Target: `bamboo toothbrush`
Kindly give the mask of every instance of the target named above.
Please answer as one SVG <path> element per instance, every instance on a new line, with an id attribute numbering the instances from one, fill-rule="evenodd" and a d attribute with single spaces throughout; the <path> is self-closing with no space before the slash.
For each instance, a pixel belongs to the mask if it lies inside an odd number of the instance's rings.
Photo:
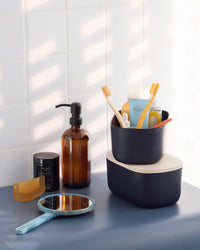
<path id="1" fill-rule="evenodd" d="M 159 83 L 153 83 L 151 87 L 150 92 L 152 94 L 152 98 L 151 99 L 141 114 L 136 127 L 137 129 L 141 129 L 145 118 L 147 113 L 153 102 L 157 93 L 159 87 Z"/>
<path id="2" fill-rule="evenodd" d="M 119 122 L 121 127 L 123 128 L 127 128 L 127 126 L 126 126 L 124 121 L 121 115 L 120 114 L 114 107 L 111 103 L 108 97 L 111 96 L 111 92 L 108 86 L 106 84 L 105 86 L 101 88 L 103 92 L 103 94 L 104 94 L 107 101 L 110 106 L 115 114 Z"/>

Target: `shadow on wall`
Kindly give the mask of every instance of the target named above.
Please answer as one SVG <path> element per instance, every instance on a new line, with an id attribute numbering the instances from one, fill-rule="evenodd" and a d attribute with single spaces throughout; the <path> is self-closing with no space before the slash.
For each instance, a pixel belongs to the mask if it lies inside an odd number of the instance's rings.
<path id="1" fill-rule="evenodd" d="M 69 128 L 69 112 L 64 109 L 54 109 L 55 105 L 64 102 L 72 102 L 77 101 L 82 103 L 83 110 L 82 114 L 83 120 L 83 127 L 92 134 L 92 171 L 96 172 L 105 171 L 105 162 L 108 145 L 107 140 L 110 140 L 107 127 L 108 117 L 106 102 L 101 92 L 101 88 L 106 82 L 112 90 L 120 90 L 115 102 L 119 102 L 121 89 L 143 88 L 143 54 L 148 48 L 147 40 L 143 42 L 143 32 L 141 8 L 141 3 L 132 3 L 108 5 L 105 14 L 104 6 L 69 9 L 66 23 L 66 6 L 54 1 L 48 0 L 33 1 L 27 0 L 27 31 L 26 38 L 28 59 L 27 64 L 27 86 L 27 91 L 24 95 L 24 115 L 17 126 L 11 116 L 22 111 L 17 107 L 11 107 L 10 113 L 5 112 L 0 120 L 0 127 L 7 139 L 6 149 L 29 146 L 29 163 L 31 169 L 33 152 L 42 151 L 54 151 L 60 153 L 60 138 L 65 129 Z M 0 71 L 0 79 L 4 80 L 4 72 Z M 3 102 L 4 95 L 0 94 L 0 102 Z M 14 181 L 20 181 L 19 174 Z M 32 169 L 29 170 L 29 176 L 32 175 Z M 6 129 L 10 123 L 9 131 Z M 65 26 L 67 22 L 68 31 Z M 21 135 L 26 133 L 22 139 Z M 14 137 L 17 138 L 13 144 Z M 48 11 L 52 9 L 57 11 Z"/>

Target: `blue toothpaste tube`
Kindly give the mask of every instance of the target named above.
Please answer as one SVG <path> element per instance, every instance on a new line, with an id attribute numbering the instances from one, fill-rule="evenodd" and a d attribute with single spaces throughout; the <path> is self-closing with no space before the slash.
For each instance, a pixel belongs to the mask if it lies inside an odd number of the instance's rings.
<path id="1" fill-rule="evenodd" d="M 127 99 L 129 100 L 130 118 L 130 123 L 131 127 L 136 127 L 139 119 L 142 112 L 149 102 L 151 100 L 147 99 L 142 99 L 131 98 Z M 143 129 L 148 129 L 149 111 L 148 109 L 142 128 Z"/>

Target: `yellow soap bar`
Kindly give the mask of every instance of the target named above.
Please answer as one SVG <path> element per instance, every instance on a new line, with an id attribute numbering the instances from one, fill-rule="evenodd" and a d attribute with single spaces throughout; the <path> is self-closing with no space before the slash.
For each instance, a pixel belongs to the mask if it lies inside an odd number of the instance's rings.
<path id="1" fill-rule="evenodd" d="M 20 201 L 30 201 L 36 198 L 42 194 L 44 191 L 45 193 L 45 176 L 42 176 L 35 178 L 25 181 L 13 184 L 13 199 Z"/>

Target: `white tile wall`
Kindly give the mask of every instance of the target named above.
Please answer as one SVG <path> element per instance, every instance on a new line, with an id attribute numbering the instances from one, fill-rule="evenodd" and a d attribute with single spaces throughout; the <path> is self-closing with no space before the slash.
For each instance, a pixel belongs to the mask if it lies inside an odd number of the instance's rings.
<path id="1" fill-rule="evenodd" d="M 29 106 L 29 111 L 30 117 L 29 115 L 30 128 L 29 133 L 30 131 L 30 143 L 32 144 L 36 144 L 50 142 L 57 140 L 60 138 L 61 134 L 64 130 L 66 125 L 66 110 L 62 110 L 61 108 L 57 109 L 54 106 L 60 103 L 66 102 L 65 100 L 61 99 L 54 99 L 56 100 L 51 100 L 39 101 L 31 102 Z"/>
<path id="2" fill-rule="evenodd" d="M 7 105 L 12 104 L 25 103 L 26 101 L 26 92 L 27 94 L 26 87 L 26 76 L 25 65 L 25 61 L 0 61 L 0 105 Z"/>
<path id="3" fill-rule="evenodd" d="M 24 147 L 28 145 L 28 125 L 27 108 L 27 104 L 23 104 L 21 105 L 16 105 L 1 107 L 0 110 L 0 139 L 1 137 L 0 144 L 0 149 L 7 149 L 19 147 Z"/>
<path id="4" fill-rule="evenodd" d="M 1 33 L 0 50 L 0 60 L 13 59 L 20 58 L 24 58 L 25 56 L 24 31 L 24 18 L 21 14 L 16 16 L 0 16 L 0 29 Z"/>
<path id="5" fill-rule="evenodd" d="M 107 141 L 106 134 L 103 135 L 95 136 L 92 137 L 91 142 L 91 160 L 92 164 L 91 169 L 93 173 L 96 173 L 101 172 L 106 170 L 106 161 L 107 145 Z"/>
<path id="6" fill-rule="evenodd" d="M 31 178 L 30 176 L 29 169 L 28 164 L 29 166 L 28 155 L 28 149 L 18 149 L 14 150 L 0 151 L 1 165 L 1 186 L 13 185 L 15 183 L 20 181 L 24 181 Z"/>
<path id="7" fill-rule="evenodd" d="M 105 41 L 104 37 L 105 33 L 105 18 L 104 7 L 98 6 L 100 7 L 91 7 L 80 9 L 73 9 L 69 10 L 68 15 L 68 45 L 69 51 L 77 51 L 91 49 L 104 49 L 105 47 Z"/>
<path id="8" fill-rule="evenodd" d="M 56 55 L 56 56 L 29 58 L 28 63 L 28 86 L 29 100 L 48 99 L 65 97 L 67 92 L 66 81 L 66 55 Z"/>
<path id="9" fill-rule="evenodd" d="M 3 1 L 5 0 L 0 0 L 0 7 L 1 5 L 0 11 L 0 15 L 3 14 L 3 15 L 8 14 L 14 14 L 23 13 L 24 9 L 24 0 L 9 0 Z"/>
<path id="10" fill-rule="evenodd" d="M 105 50 L 100 49 L 102 50 L 96 49 L 98 50 L 91 50 L 85 51 L 81 53 L 74 53 L 70 54 L 68 59 L 69 69 L 68 67 L 69 80 L 70 84 L 69 85 L 69 94 L 70 96 L 77 95 L 86 95 L 99 91 L 100 88 L 105 81 Z"/>
<path id="11" fill-rule="evenodd" d="M 107 32 L 107 46 L 110 47 L 124 45 L 137 44 L 142 42 L 143 28 L 142 5 L 142 1 L 128 1 L 130 2 L 126 4 L 108 5 L 107 8 L 107 13 L 106 18 L 107 26 L 106 24 Z"/>
<path id="12" fill-rule="evenodd" d="M 64 9 L 66 6 L 66 1 L 64 0 L 26 0 L 26 8 L 28 12 L 40 10 L 51 10 Z"/>
<path id="13" fill-rule="evenodd" d="M 82 115 L 81 115 L 83 119 L 83 127 L 90 132 L 91 135 L 94 136 L 100 134 L 106 134 L 106 103 L 104 99 L 105 99 L 103 95 L 100 90 L 97 92 L 90 96 L 78 97 L 71 97 L 69 102 L 73 102 L 77 101 L 81 103 L 82 103 Z"/>
<path id="14" fill-rule="evenodd" d="M 68 0 L 68 6 L 69 8 L 78 7 L 93 6 L 98 5 L 102 5 L 104 4 L 104 0 Z"/>
<path id="15" fill-rule="evenodd" d="M 166 85 L 170 85 L 168 83 L 173 80 L 177 80 L 178 77 L 177 72 L 174 66 L 173 61 L 179 59 L 177 58 L 177 54 L 172 43 L 168 41 L 169 42 L 161 42 L 158 44 L 150 42 L 148 45 L 148 49 L 145 51 L 144 56 L 144 81 L 145 85 L 149 85 L 153 82 L 159 82 Z"/>
<path id="16" fill-rule="evenodd" d="M 139 43 L 139 45 L 129 46 L 124 47 L 107 49 L 107 73 L 108 83 L 111 89 L 117 89 L 135 87 L 137 88 L 141 86 L 143 82 L 143 77 L 142 72 L 143 68 L 142 59 L 142 55 L 143 53 L 142 48 Z"/>
<path id="17" fill-rule="evenodd" d="M 144 0 L 144 39 L 148 39 L 152 41 L 164 41 L 172 39 L 177 34 L 174 34 L 173 26 L 175 17 L 176 14 L 173 11 L 173 6 L 176 1 L 170 0 L 166 1 L 154 0 Z"/>
<path id="18" fill-rule="evenodd" d="M 27 45 L 28 55 L 31 56 L 45 55 L 47 54 L 64 53 L 66 50 L 66 23 L 65 10 L 61 11 L 43 12 L 38 12 L 28 14 L 27 21 Z"/>
<path id="19" fill-rule="evenodd" d="M 148 88 L 153 81 L 160 82 L 159 98 L 163 108 L 169 111 L 171 116 L 175 120 L 167 128 L 165 150 L 184 158 L 186 179 L 197 182 L 198 171 L 197 166 L 192 168 L 194 174 L 189 171 L 191 162 L 195 166 L 195 157 L 198 153 L 199 143 L 194 134 L 198 135 L 198 129 L 197 108 L 200 104 L 198 100 L 199 86 L 199 37 L 200 20 L 198 11 L 200 4 L 195 0 L 172 0 L 168 1 L 150 0 L 13 0 L 0 1 L 0 29 L 1 33 L 0 46 L 0 151 L 3 173 L 0 177 L 0 186 L 6 186 L 32 177 L 32 157 L 35 152 L 42 151 L 54 151 L 60 153 L 60 136 L 69 126 L 69 119 L 70 111 L 65 108 L 55 109 L 55 104 L 78 101 L 82 103 L 83 127 L 89 131 L 92 137 L 92 171 L 97 172 L 106 170 L 105 159 L 106 152 L 110 147 L 110 132 L 109 123 L 113 114 L 110 108 L 106 103 L 100 89 L 106 82 L 112 91 L 111 102 L 119 110 L 126 100 L 128 94 Z M 179 109 L 184 109 L 186 113 L 182 114 Z M 191 127 L 194 132 L 191 137 Z"/>

